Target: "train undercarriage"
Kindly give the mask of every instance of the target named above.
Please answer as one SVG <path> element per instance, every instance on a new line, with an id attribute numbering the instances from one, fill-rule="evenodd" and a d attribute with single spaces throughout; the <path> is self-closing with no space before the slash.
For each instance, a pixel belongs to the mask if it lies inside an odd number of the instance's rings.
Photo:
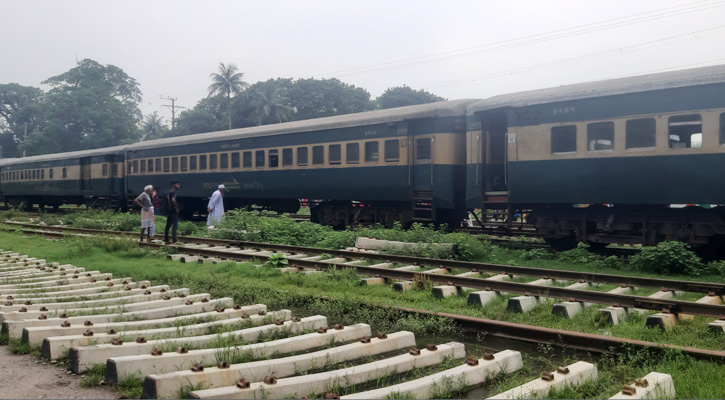
<path id="1" fill-rule="evenodd" d="M 603 247 L 609 244 L 639 244 L 647 246 L 653 246 L 662 241 L 679 241 L 687 243 L 700 255 L 707 258 L 721 258 L 725 250 L 725 207 L 706 208 L 695 206 L 678 208 L 667 206 L 655 206 L 619 205 L 610 207 L 603 205 L 593 205 L 586 207 L 576 208 L 569 206 L 527 207 L 533 210 L 527 221 L 534 226 L 537 232 L 548 244 L 557 249 L 564 250 L 573 248 L 580 242 L 586 243 L 593 247 Z"/>

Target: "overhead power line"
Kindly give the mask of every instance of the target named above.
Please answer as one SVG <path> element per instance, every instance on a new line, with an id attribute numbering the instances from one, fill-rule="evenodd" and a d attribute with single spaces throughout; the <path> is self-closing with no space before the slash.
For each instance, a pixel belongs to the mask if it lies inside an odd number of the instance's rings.
<path id="1" fill-rule="evenodd" d="M 498 51 L 586 34 L 594 32 L 612 29 L 695 12 L 703 11 L 718 7 L 725 6 L 725 1 L 721 0 L 714 1 L 710 0 L 706 0 L 615 18 L 597 22 L 536 34 L 450 51 L 372 65 L 329 72 L 317 75 L 341 77 L 364 74 L 451 60 L 459 58 Z"/>
<path id="2" fill-rule="evenodd" d="M 698 31 L 681 34 L 628 46 L 598 52 L 549 62 L 526 66 L 482 75 L 425 85 L 420 86 L 426 89 L 456 85 L 466 83 L 471 83 L 483 80 L 505 76 L 507 76 L 571 62 L 597 58 L 613 54 L 636 51 L 649 47 L 662 45 L 671 42 L 676 41 L 698 39 L 705 36 L 720 35 L 725 33 L 725 25 L 721 25 L 715 27 L 703 29 Z M 708 33 L 710 35 L 702 35 Z M 716 31 L 724 30 L 720 32 Z"/>

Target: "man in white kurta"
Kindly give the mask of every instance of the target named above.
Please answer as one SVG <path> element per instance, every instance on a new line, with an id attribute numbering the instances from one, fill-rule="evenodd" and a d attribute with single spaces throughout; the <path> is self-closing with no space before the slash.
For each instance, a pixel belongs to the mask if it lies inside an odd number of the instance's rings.
<path id="1" fill-rule="evenodd" d="M 226 187 L 222 184 L 220 184 L 217 191 L 215 191 L 209 201 L 207 209 L 208 211 L 208 218 L 207 225 L 212 226 L 219 222 L 222 218 L 224 213 L 223 196 Z"/>

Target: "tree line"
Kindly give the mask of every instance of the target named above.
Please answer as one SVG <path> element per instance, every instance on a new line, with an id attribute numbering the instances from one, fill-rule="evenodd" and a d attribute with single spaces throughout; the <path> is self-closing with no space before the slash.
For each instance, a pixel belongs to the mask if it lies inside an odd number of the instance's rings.
<path id="1" fill-rule="evenodd" d="M 210 74 L 211 83 L 208 88 L 208 96 L 199 101 L 194 107 L 180 113 L 172 127 L 156 112 L 143 116 L 139 107 L 142 97 L 138 82 L 117 66 L 103 65 L 91 59 L 83 59 L 67 72 L 49 78 L 40 83 L 52 87 L 47 91 L 14 83 L 0 84 L 0 157 L 9 158 L 89 149 L 134 143 L 139 141 L 338 115 L 446 100 L 423 90 L 416 91 L 407 86 L 391 87 L 374 100 L 366 89 L 347 84 L 337 79 L 306 79 L 278 78 L 252 84 L 245 82 L 243 73 L 233 64 L 220 63 L 216 72 Z"/>

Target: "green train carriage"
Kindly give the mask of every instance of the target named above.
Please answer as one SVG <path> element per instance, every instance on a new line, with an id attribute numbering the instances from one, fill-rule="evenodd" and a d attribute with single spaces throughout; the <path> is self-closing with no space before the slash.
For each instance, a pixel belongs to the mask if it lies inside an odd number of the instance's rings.
<path id="1" fill-rule="evenodd" d="M 529 220 L 549 243 L 560 248 L 572 248 L 578 241 L 601 247 L 611 243 L 636 243 L 652 245 L 664 240 L 686 241 L 704 254 L 712 254 L 718 251 L 725 237 L 725 212 L 723 207 L 680 207 L 675 204 L 725 204 L 725 78 L 725 65 L 687 70 L 655 74 L 499 96 L 473 104 L 468 110 L 466 203 L 468 208 L 533 210 Z"/>
<path id="2" fill-rule="evenodd" d="M 63 204 L 85 204 L 92 207 L 105 208 L 125 208 L 123 197 L 125 183 L 123 171 L 124 161 L 124 146 L 108 148 L 0 160 L 0 194 L 5 205 L 22 206 L 29 209 L 36 205 L 42 208 L 48 206 L 56 209 Z"/>
<path id="3" fill-rule="evenodd" d="M 225 204 L 227 208 L 254 205 L 280 212 L 294 212 L 299 210 L 299 198 L 318 199 L 311 215 L 314 221 L 340 227 L 358 224 L 379 223 L 390 227 L 397 220 L 405 225 L 418 221 L 456 224 L 464 217 L 465 121 L 466 108 L 474 100 L 459 100 L 377 111 L 149 141 L 127 146 L 127 197 L 129 201 L 148 183 L 166 190 L 171 180 L 181 180 L 182 187 L 178 195 L 186 214 L 206 210 L 206 200 L 221 182 L 226 186 Z"/>

